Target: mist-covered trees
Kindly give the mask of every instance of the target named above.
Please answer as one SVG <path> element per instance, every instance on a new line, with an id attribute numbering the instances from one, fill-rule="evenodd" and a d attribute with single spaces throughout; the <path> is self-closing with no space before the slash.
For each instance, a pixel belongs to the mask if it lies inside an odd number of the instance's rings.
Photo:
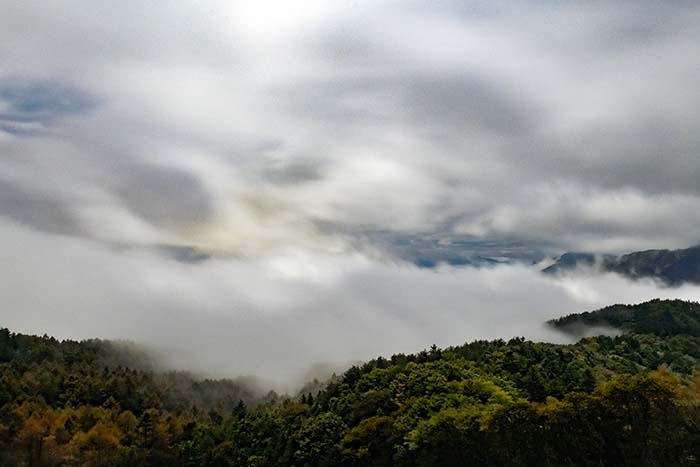
<path id="1" fill-rule="evenodd" d="M 522 339 L 478 341 L 455 347 L 376 359 L 352 368 L 322 389 L 279 401 L 239 398 L 247 393 L 232 382 L 199 382 L 179 373 L 163 376 L 148 370 L 119 367 L 118 348 L 95 341 L 78 343 L 0 332 L 0 465 L 55 466 L 61 465 L 274 466 L 602 466 L 687 466 L 700 464 L 700 337 L 684 333 L 682 324 L 694 320 L 695 307 L 684 302 L 654 303 L 641 307 L 644 326 L 620 336 L 587 338 L 573 345 L 539 344 Z M 655 330 L 651 316 L 671 316 L 659 322 Z M 627 314 L 625 320 L 641 320 Z"/>
<path id="2" fill-rule="evenodd" d="M 612 305 L 599 310 L 570 315 L 552 320 L 548 323 L 566 332 L 574 333 L 583 326 L 607 326 L 640 333 L 647 333 L 665 336 L 679 335 L 700 336 L 700 303 L 677 300 L 662 300 L 658 299 L 636 305 Z"/>

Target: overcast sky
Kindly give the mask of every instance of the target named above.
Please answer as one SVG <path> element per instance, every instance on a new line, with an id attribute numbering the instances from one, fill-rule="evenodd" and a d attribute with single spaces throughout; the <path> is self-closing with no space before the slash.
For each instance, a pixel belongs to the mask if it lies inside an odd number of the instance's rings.
<path id="1" fill-rule="evenodd" d="M 554 254 L 562 251 L 624 252 L 647 248 L 683 248 L 700 242 L 700 4 L 694 1 L 539 2 L 412 0 L 190 2 L 3 0 L 0 17 L 0 236 L 2 267 L 3 323 L 38 332 L 156 339 L 153 327 L 167 315 L 179 342 L 197 322 L 220 341 L 233 325 L 238 339 L 260 353 L 261 328 L 269 330 L 268 338 L 292 346 L 292 335 L 323 348 L 338 344 L 328 358 L 373 356 L 373 352 L 410 351 L 417 345 L 460 343 L 463 337 L 519 333 L 484 321 L 465 332 L 480 309 L 540 310 L 533 322 L 563 306 L 566 313 L 612 300 L 670 294 L 650 284 L 627 284 L 616 292 L 591 278 L 583 286 L 542 278 L 520 265 L 479 271 L 457 269 L 419 270 L 403 261 L 396 246 L 407 238 L 428 238 L 443 246 L 455 239 L 516 244 Z M 385 346 L 353 347 L 358 335 L 379 338 L 364 327 L 394 326 Z M 299 351 L 300 359 L 320 358 L 325 352 Z M 280 359 L 281 345 L 257 362 Z M 425 324 L 427 308 L 438 316 L 432 327 Z M 537 302 L 523 285 L 542 288 Z M 254 366 L 232 365 L 227 370 L 253 371 Z M 676 292 L 694 298 L 694 288 Z M 159 342 L 172 342 L 161 329 Z M 463 327 L 445 329 L 454 320 Z"/>

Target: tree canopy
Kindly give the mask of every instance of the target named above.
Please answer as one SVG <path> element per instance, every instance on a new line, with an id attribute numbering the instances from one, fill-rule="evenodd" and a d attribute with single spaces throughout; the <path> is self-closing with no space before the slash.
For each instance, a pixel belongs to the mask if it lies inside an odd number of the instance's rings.
<path id="1" fill-rule="evenodd" d="M 627 330 L 623 335 L 590 337 L 569 346 L 534 342 L 522 339 L 478 341 L 443 349 L 435 347 L 414 354 L 380 357 L 352 368 L 322 388 L 294 396 L 259 398 L 233 381 L 202 381 L 182 373 L 161 374 L 151 369 L 123 367 L 118 347 L 103 341 L 58 341 L 49 337 L 27 336 L 0 329 L 0 465 L 55 466 L 87 465 L 102 466 L 160 465 L 175 466 L 520 466 L 605 465 L 626 466 L 699 465 L 700 459 L 700 337 L 695 329 L 699 304 L 679 301 L 654 301 L 636 306 L 617 306 L 557 320 L 555 326 L 568 326 L 575 322 L 618 326 Z"/>

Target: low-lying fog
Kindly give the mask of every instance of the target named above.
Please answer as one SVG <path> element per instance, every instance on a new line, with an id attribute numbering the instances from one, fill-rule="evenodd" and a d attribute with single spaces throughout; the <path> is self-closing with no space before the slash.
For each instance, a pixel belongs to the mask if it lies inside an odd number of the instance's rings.
<path id="1" fill-rule="evenodd" d="M 617 302 L 634 303 L 661 296 L 700 300 L 700 287 L 661 288 L 651 282 L 631 282 L 614 275 L 586 276 L 556 279 L 540 274 L 536 268 L 523 266 L 501 266 L 481 269 L 444 267 L 435 270 L 420 269 L 411 264 L 376 260 L 359 253 L 327 255 L 296 250 L 281 251 L 254 259 L 213 259 L 196 263 L 185 263 L 145 250 L 119 250 L 99 243 L 41 233 L 13 225 L 0 223 L 0 256 L 4 276 L 0 282 L 3 304 L 0 325 L 18 332 L 48 334 L 61 338 L 88 338 L 127 339 L 146 345 L 163 354 L 166 367 L 188 369 L 207 376 L 226 377 L 255 374 L 283 390 L 300 384 L 314 364 L 342 365 L 348 362 L 401 352 L 415 352 L 435 344 L 446 347 L 475 339 L 507 338 L 517 336 L 560 343 L 568 338 L 544 327 L 544 320 L 566 314 L 593 309 Z"/>

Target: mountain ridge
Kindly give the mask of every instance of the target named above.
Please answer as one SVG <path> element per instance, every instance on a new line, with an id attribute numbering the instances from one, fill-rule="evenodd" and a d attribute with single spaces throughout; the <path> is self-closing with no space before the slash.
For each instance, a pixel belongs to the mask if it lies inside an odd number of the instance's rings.
<path id="1" fill-rule="evenodd" d="M 600 255 L 584 252 L 569 252 L 558 257 L 555 263 L 542 270 L 544 274 L 559 275 L 565 275 L 583 268 L 587 268 L 605 272 L 613 272 L 635 280 L 646 278 L 654 279 L 668 286 L 679 286 L 685 283 L 700 284 L 700 244 L 689 248 L 672 250 L 664 249 L 652 249 L 627 253 L 620 255 L 604 254 Z"/>

